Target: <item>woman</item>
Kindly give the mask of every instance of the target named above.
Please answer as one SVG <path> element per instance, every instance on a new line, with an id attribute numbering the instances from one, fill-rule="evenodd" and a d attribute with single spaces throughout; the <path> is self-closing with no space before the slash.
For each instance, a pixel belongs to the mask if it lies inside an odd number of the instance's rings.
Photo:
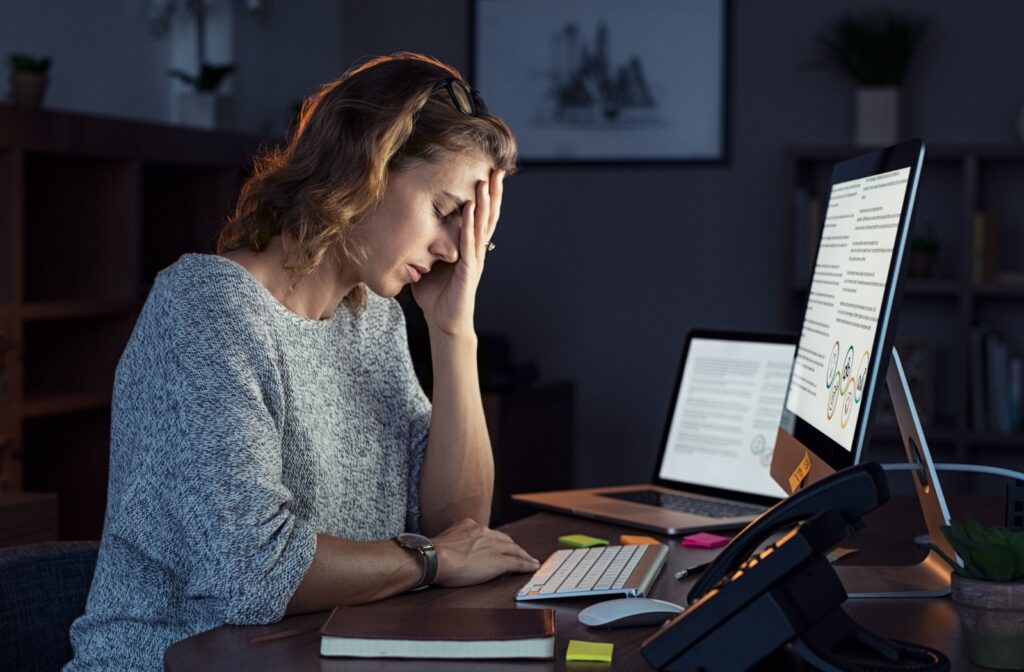
<path id="1" fill-rule="evenodd" d="M 172 643 L 222 624 L 268 623 L 293 614 L 377 600 L 431 583 L 448 587 L 480 583 L 505 573 L 534 571 L 538 562 L 501 532 L 488 529 L 494 470 L 477 382 L 474 298 L 501 209 L 503 177 L 516 166 L 514 136 L 452 68 L 421 55 L 399 53 L 354 68 L 307 100 L 289 145 L 260 159 L 219 239 L 218 255 L 187 255 L 159 275 L 116 372 L 108 507 L 98 563 L 86 611 L 71 628 L 75 657 L 66 670 L 161 669 L 164 650 Z M 413 376 L 401 310 L 393 298 L 408 282 L 429 326 L 434 371 L 433 408 Z M 399 534 L 422 531 L 429 540 Z"/>

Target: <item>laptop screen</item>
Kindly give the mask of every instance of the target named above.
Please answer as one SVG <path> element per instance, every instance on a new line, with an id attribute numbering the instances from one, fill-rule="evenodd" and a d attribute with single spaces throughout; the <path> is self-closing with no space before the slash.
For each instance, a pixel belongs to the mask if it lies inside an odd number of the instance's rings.
<path id="1" fill-rule="evenodd" d="M 795 353 L 794 343 L 723 339 L 693 336 L 689 343 L 665 439 L 658 476 L 662 480 L 783 499 L 787 494 L 771 477 L 769 469 Z"/>

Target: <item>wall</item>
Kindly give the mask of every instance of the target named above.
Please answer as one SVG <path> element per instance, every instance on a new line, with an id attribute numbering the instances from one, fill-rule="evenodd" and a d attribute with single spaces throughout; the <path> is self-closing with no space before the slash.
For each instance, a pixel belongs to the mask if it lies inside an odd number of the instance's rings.
<path id="1" fill-rule="evenodd" d="M 176 94 L 185 87 L 166 75 L 169 67 L 195 71 L 195 36 L 193 27 L 179 8 L 170 33 L 160 38 L 149 35 L 144 0 L 104 0 L 86 3 L 75 0 L 48 0 L 44 2 L 0 0 L 0 54 L 5 60 L 10 51 L 52 56 L 51 78 L 44 106 L 48 108 L 172 124 L 176 119 Z M 335 0 L 304 0 L 297 2 L 271 0 L 269 18 L 264 24 L 245 12 L 243 0 L 211 0 L 206 56 L 211 63 L 237 62 L 237 69 L 221 88 L 234 97 L 235 117 L 228 129 L 271 136 L 284 133 L 294 105 L 325 81 L 337 77 L 347 66 L 341 52 L 341 4 Z M 3 94 L 7 90 L 5 67 Z"/>
<path id="2" fill-rule="evenodd" d="M 812 0 L 735 0 L 731 2 L 729 164 L 712 166 L 562 167 L 528 166 L 508 181 L 501 221 L 477 303 L 478 330 L 508 333 L 518 358 L 537 361 L 545 379 L 572 379 L 577 385 L 576 482 L 585 485 L 648 479 L 652 470 L 675 374 L 681 333 L 690 326 L 761 329 L 781 329 L 782 304 L 788 298 L 782 269 L 787 249 L 783 165 L 784 147 L 795 144 L 847 144 L 852 140 L 853 90 L 843 79 L 808 65 L 816 33 L 840 12 L 871 7 L 855 0 L 823 3 Z M 935 144 L 1020 142 L 1014 133 L 1015 114 L 1024 100 L 1024 81 L 1009 68 L 1024 61 L 1024 43 L 1018 39 L 1024 20 L 1024 3 L 1006 0 L 965 3 L 899 0 L 885 6 L 929 17 L 931 27 L 905 86 L 905 131 Z M 468 3 L 456 0 L 429 3 L 395 0 L 366 3 L 349 0 L 344 6 L 343 37 L 345 59 L 403 49 L 424 51 L 469 71 Z"/>
<path id="3" fill-rule="evenodd" d="M 235 42 L 236 56 L 240 64 L 238 77 L 234 83 L 238 104 L 236 110 L 238 127 L 267 136 L 282 134 L 291 118 L 294 107 L 323 83 L 336 78 L 349 66 L 342 49 L 342 6 L 338 0 L 272 0 L 270 19 L 264 26 L 247 17 L 240 17 L 236 24 Z"/>
<path id="4" fill-rule="evenodd" d="M 537 361 L 545 379 L 572 379 L 577 385 L 577 482 L 584 485 L 646 478 L 652 469 L 675 369 L 680 335 L 689 326 L 778 329 L 786 296 L 782 269 L 787 250 L 783 166 L 783 148 L 795 144 L 846 144 L 851 140 L 853 90 L 841 78 L 807 65 L 816 32 L 843 11 L 873 6 L 852 0 L 823 3 L 815 0 L 731 1 L 729 163 L 715 166 L 559 167 L 527 166 L 509 181 L 502 219 L 476 311 L 480 331 L 508 333 L 519 359 Z M 428 52 L 469 73 L 469 0 L 332 0 L 272 1 L 269 23 L 260 24 L 241 11 L 242 0 L 231 0 L 236 13 L 217 27 L 240 65 L 230 85 L 237 100 L 237 129 L 273 135 L 284 130 L 293 104 L 363 56 L 405 49 Z M 175 91 L 164 70 L 188 57 L 187 42 L 154 39 L 147 34 L 142 0 L 105 0 L 101 2 L 0 0 L 0 55 L 19 50 L 55 57 L 47 107 L 160 121 L 171 120 Z M 1024 83 L 1015 68 L 1024 60 L 1024 4 L 1013 0 L 982 0 L 976 3 L 893 0 L 885 6 L 929 16 L 931 25 L 905 89 L 906 135 L 920 135 L 933 144 L 1016 142 L 1014 118 L 1024 98 Z"/>
<path id="5" fill-rule="evenodd" d="M 147 32 L 143 2 L 136 0 L 105 0 L 101 2 L 81 2 L 74 0 L 49 0 L 45 2 L 25 2 L 21 0 L 0 0 L 0 55 L 4 60 L 2 91 L 5 97 L 8 90 L 7 55 L 12 52 L 25 52 L 35 56 L 48 56 L 52 58 L 50 81 L 44 104 L 47 108 L 147 120 L 166 120 L 171 103 L 171 90 L 168 78 L 164 75 L 169 63 L 169 42 L 153 39 Z"/>

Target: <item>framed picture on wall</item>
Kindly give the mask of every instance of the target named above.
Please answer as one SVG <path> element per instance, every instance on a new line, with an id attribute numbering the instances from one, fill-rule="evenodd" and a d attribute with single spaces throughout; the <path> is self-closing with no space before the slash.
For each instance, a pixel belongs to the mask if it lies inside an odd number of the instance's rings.
<path id="1" fill-rule="evenodd" d="M 726 160 L 727 120 L 727 0 L 474 0 L 472 24 L 472 80 L 490 109 L 503 118 L 517 135 L 522 162 L 722 162 Z"/>

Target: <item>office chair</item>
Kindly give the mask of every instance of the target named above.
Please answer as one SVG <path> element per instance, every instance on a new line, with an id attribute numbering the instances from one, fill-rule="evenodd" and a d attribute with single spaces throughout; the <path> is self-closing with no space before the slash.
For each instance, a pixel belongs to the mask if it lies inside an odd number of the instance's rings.
<path id="1" fill-rule="evenodd" d="M 0 648 L 0 670 L 13 670 L 47 672 L 59 670 L 73 656 L 68 632 L 73 620 L 83 613 L 95 568 L 99 543 L 94 540 L 44 543 L 0 548 L 0 627 L 5 645 Z"/>

